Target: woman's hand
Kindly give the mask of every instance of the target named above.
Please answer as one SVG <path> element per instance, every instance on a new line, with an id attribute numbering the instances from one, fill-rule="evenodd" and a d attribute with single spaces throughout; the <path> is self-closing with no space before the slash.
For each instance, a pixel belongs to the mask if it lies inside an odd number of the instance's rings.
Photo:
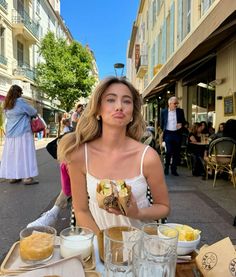
<path id="1" fill-rule="evenodd" d="M 137 205 L 136 199 L 134 197 L 132 193 L 131 192 L 131 197 L 129 202 L 128 203 L 127 208 L 128 206 L 127 211 L 127 212 L 126 216 L 132 218 L 138 219 L 139 217 L 140 210 L 139 209 Z M 110 208 L 107 210 L 110 214 L 111 213 L 118 215 L 123 215 L 121 211 L 116 209 Z"/>

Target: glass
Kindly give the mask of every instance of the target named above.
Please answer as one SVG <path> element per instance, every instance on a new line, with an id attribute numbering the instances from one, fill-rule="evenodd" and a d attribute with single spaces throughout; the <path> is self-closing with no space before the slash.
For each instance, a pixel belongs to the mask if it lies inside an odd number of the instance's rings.
<path id="1" fill-rule="evenodd" d="M 105 257 L 104 261 L 105 267 L 105 277 L 129 277 L 133 276 L 132 269 L 132 251 L 134 244 L 140 240 L 141 236 L 141 231 L 133 227 L 119 226 L 121 227 L 112 227 L 104 230 L 104 246 L 105 252 L 104 250 Z"/>
<path id="2" fill-rule="evenodd" d="M 148 276 L 166 277 L 175 276 L 175 263 L 176 263 L 175 259 L 171 256 L 160 255 L 156 255 L 155 258 L 151 256 L 143 249 L 139 243 L 138 243 L 133 246 L 132 256 L 133 254 L 133 276 L 136 277 L 150 277 Z M 149 244 L 148 242 L 148 245 L 152 244 L 156 245 L 156 240 L 155 243 L 151 237 Z"/>
<path id="3" fill-rule="evenodd" d="M 140 248 L 143 252 L 143 254 L 147 263 L 147 270 L 152 270 L 160 272 L 158 276 L 173 277 L 175 276 L 176 263 L 177 259 L 177 251 L 178 235 L 178 231 L 174 228 L 166 224 L 151 223 L 145 224 L 142 228 L 142 238 Z M 140 274 L 136 276 L 141 276 Z"/>
<path id="4" fill-rule="evenodd" d="M 94 235 L 93 231 L 88 228 L 76 226 L 77 227 L 70 227 L 65 229 L 61 231 L 60 236 L 60 251 L 62 258 L 66 258 L 71 256 L 80 255 L 85 262 L 90 259 L 91 255 L 92 255 L 93 243 Z"/>
<path id="5" fill-rule="evenodd" d="M 54 248 L 54 243 L 56 235 L 56 231 L 53 227 L 47 226 L 34 226 L 36 227 L 31 227 L 23 229 L 20 233 L 20 256 L 23 262 L 25 262 L 31 264 L 35 264 L 44 262 L 48 260 L 53 256 Z"/>

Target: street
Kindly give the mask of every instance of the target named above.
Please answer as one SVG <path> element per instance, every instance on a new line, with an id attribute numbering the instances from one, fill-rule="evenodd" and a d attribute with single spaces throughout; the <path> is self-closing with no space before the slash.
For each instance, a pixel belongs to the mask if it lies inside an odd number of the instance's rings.
<path id="1" fill-rule="evenodd" d="M 171 208 L 171 213 L 168 218 L 168 222 L 187 224 L 202 231 L 201 236 L 201 245 L 206 244 L 211 244 L 225 237 L 229 236 L 234 244 L 236 244 L 236 227 L 232 226 L 234 217 L 236 214 L 236 191 L 231 182 L 218 178 L 214 189 L 212 186 L 213 180 L 204 181 L 199 177 L 193 177 L 190 170 L 185 167 L 179 167 L 178 171 L 180 175 L 179 177 L 168 175 L 166 179 L 170 194 Z M 36 218 L 44 211 L 54 203 L 55 198 L 60 191 L 59 168 L 57 162 L 49 155 L 45 149 L 38 149 L 37 154 L 39 173 L 38 179 L 40 182 L 38 185 L 26 186 L 22 184 L 11 184 L 4 182 L 0 182 L 0 218 L 1 222 L 0 235 L 0 260 L 2 260 L 9 249 L 14 242 L 19 239 L 19 232 L 30 222 Z M 60 230 L 69 225 L 69 218 L 70 212 L 68 208 L 61 212 L 56 228 L 59 234 Z"/>
<path id="2" fill-rule="evenodd" d="M 21 183 L 11 184 L 4 182 L 0 182 L 0 220 L 1 224 L 0 231 L 0 260 L 2 260 L 3 256 L 14 242 L 19 239 L 19 233 L 27 224 L 39 216 L 50 204 L 56 197 L 60 190 L 59 171 L 59 167 L 57 163 L 47 152 L 45 148 L 37 150 L 37 157 L 39 172 L 39 176 L 36 178 L 39 180 L 39 184 L 35 185 L 27 186 Z"/>

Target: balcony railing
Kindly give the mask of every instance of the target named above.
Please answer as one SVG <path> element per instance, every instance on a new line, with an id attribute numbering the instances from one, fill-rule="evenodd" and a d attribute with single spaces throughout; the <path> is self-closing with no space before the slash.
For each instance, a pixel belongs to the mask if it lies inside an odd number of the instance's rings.
<path id="1" fill-rule="evenodd" d="M 2 6 L 7 12 L 8 7 L 8 3 L 4 0 L 0 0 L 0 6 Z"/>
<path id="2" fill-rule="evenodd" d="M 137 73 L 137 77 L 138 77 L 142 78 L 145 74 L 147 72 L 148 64 L 148 55 L 141 55 L 139 59 L 139 60 L 136 71 Z"/>
<path id="3" fill-rule="evenodd" d="M 1 55 L 0 56 L 0 64 L 7 65 L 7 58 L 5 56 Z"/>
<path id="4" fill-rule="evenodd" d="M 23 23 L 26 28 L 38 39 L 39 37 L 39 26 L 32 20 L 27 12 L 23 9 L 22 9 L 18 11 L 17 10 L 13 10 L 12 17 L 12 23 L 16 24 Z"/>
<path id="5" fill-rule="evenodd" d="M 25 77 L 33 81 L 35 80 L 35 69 L 34 69 L 27 64 L 20 64 L 22 65 L 18 65 L 13 71 L 13 75 L 16 76 Z"/>

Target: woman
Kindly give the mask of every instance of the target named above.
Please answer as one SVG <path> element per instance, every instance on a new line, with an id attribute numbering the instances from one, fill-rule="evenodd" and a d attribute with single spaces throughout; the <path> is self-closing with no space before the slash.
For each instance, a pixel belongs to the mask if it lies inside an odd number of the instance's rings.
<path id="1" fill-rule="evenodd" d="M 192 175 L 195 176 L 205 176 L 204 158 L 204 154 L 206 149 L 205 145 L 201 145 L 201 136 L 203 128 L 202 124 L 197 122 L 198 123 L 194 123 L 192 130 L 189 135 L 189 139 L 188 150 L 191 154 L 192 171 Z"/>
<path id="2" fill-rule="evenodd" d="M 76 128 L 77 123 L 83 111 L 83 105 L 81 104 L 77 104 L 75 110 L 72 115 L 71 118 L 71 122 L 73 130 L 77 129 Z"/>
<path id="3" fill-rule="evenodd" d="M 32 107 L 25 102 L 21 97 L 23 93 L 22 88 L 17 85 L 12 85 L 9 90 L 5 99 L 3 107 L 5 111 L 5 115 L 7 120 L 6 127 L 6 135 L 3 152 L 1 165 L 0 172 L 0 177 L 8 179 L 10 183 L 15 183 L 20 182 L 23 178 L 23 183 L 27 185 L 36 184 L 39 183 L 32 178 L 38 175 L 38 170 L 37 165 L 35 148 L 33 134 L 31 130 L 30 122 L 32 117 L 37 115 L 37 110 Z"/>
<path id="4" fill-rule="evenodd" d="M 131 225 L 140 228 L 145 221 L 151 221 L 162 218 L 168 215 L 169 211 L 169 204 L 168 193 L 164 178 L 163 168 L 158 155 L 151 147 L 144 145 L 139 142 L 145 129 L 145 125 L 141 113 L 141 102 L 139 93 L 128 81 L 114 77 L 110 77 L 102 81 L 95 90 L 89 102 L 78 123 L 76 132 L 67 135 L 60 141 L 58 149 L 58 157 L 61 162 L 66 162 L 68 169 L 71 183 L 73 204 L 78 225 L 91 228 L 97 235 L 102 230 L 114 225 Z M 126 217 L 120 214 L 122 213 L 110 208 L 108 211 L 99 208 L 96 198 L 96 188 L 101 179 L 110 179 L 112 180 L 123 179 L 132 187 L 132 194 Z M 153 197 L 153 205 L 151 206 L 146 198 L 147 186 L 149 186 Z"/>

